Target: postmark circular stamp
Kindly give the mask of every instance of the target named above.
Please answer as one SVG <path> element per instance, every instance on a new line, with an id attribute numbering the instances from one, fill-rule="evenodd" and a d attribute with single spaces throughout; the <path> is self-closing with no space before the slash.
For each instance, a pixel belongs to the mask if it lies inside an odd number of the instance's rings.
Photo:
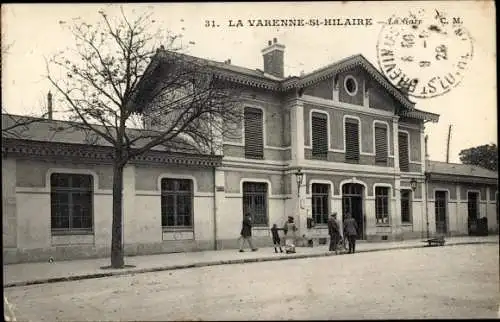
<path id="1" fill-rule="evenodd" d="M 377 60 L 380 70 L 389 80 L 392 84 L 408 93 L 408 95 L 418 98 L 430 98 L 442 95 L 448 92 L 458 85 L 462 80 L 473 56 L 473 41 L 469 33 L 463 25 L 463 17 L 453 17 L 437 10 L 431 13 L 421 9 L 416 14 L 411 13 L 406 17 L 392 16 L 384 23 L 377 42 Z"/>

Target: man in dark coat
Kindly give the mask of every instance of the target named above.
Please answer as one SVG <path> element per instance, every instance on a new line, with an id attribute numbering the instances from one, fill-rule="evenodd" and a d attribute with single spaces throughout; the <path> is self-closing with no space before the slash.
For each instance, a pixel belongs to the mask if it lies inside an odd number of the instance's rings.
<path id="1" fill-rule="evenodd" d="M 344 235 L 347 236 L 348 241 L 349 245 L 349 253 L 354 253 L 355 251 L 355 246 L 357 235 L 358 226 L 354 218 L 351 217 L 350 213 L 346 213 L 346 215 L 344 221 Z"/>
<path id="2" fill-rule="evenodd" d="M 244 252 L 243 247 L 244 249 L 244 242 L 247 241 L 252 251 L 256 251 L 258 249 L 253 246 L 251 235 L 252 235 L 252 227 L 251 214 L 247 213 L 244 218 L 242 223 L 242 227 L 240 235 L 240 252 Z"/>
<path id="3" fill-rule="evenodd" d="M 340 236 L 340 228 L 337 219 L 337 214 L 335 211 L 331 216 L 328 221 L 328 229 L 330 237 L 330 240 L 329 251 L 335 251 L 337 254 L 337 246 L 339 242 Z"/>

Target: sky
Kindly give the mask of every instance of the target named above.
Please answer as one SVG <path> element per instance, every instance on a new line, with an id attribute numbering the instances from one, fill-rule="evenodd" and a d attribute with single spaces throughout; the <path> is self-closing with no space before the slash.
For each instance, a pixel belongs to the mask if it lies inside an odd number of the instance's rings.
<path id="1" fill-rule="evenodd" d="M 361 54 L 377 68 L 377 44 L 384 25 L 377 22 L 387 22 L 390 17 L 403 16 L 423 10 L 428 13 L 437 11 L 448 17 L 459 17 L 472 39 L 473 55 L 463 73 L 463 78 L 458 85 L 445 94 L 431 98 L 411 98 L 416 104 L 416 108 L 441 115 L 438 124 L 427 123 L 425 132 L 429 136 L 428 149 L 431 160 L 446 161 L 446 145 L 449 126 L 452 125 L 450 147 L 450 162 L 459 162 L 459 152 L 463 149 L 484 144 L 497 143 L 495 8 L 492 1 L 471 1 L 363 2 L 350 2 L 183 3 L 121 4 L 127 17 L 146 11 L 152 12 L 155 23 L 163 28 L 183 35 L 182 42 L 187 45 L 186 53 L 196 56 L 221 61 L 231 59 L 231 64 L 254 69 L 264 69 L 261 51 L 270 39 L 277 38 L 285 47 L 285 76 L 299 75 L 302 71 L 306 73 L 351 55 Z M 74 43 L 72 36 L 58 23 L 78 17 L 89 23 L 97 22 L 99 9 L 105 9 L 109 16 L 120 14 L 120 5 L 90 4 L 8 4 L 1 7 L 2 53 L 5 45 L 9 45 L 7 53 L 2 55 L 2 109 L 15 114 L 41 114 L 47 92 L 51 89 L 46 77 L 45 59 Z M 372 19 L 373 24 L 366 26 L 324 26 L 264 27 L 250 26 L 248 20 L 261 19 L 318 19 L 322 21 L 336 18 Z M 236 27 L 238 19 L 244 26 Z"/>

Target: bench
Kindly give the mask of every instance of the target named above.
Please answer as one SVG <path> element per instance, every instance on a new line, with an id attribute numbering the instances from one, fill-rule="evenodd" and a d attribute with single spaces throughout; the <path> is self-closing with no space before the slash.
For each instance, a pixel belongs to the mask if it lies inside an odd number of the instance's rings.
<path id="1" fill-rule="evenodd" d="M 443 237 L 438 237 L 440 238 L 432 238 L 425 241 L 428 245 L 429 246 L 443 246 L 445 243 L 445 241 Z"/>

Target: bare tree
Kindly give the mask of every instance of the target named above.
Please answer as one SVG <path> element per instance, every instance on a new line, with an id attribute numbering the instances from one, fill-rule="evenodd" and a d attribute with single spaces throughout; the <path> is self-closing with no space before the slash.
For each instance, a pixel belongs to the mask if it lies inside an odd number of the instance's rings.
<path id="1" fill-rule="evenodd" d="M 187 149 L 200 152 L 214 152 L 224 132 L 224 124 L 237 122 L 241 115 L 236 90 L 218 81 L 213 72 L 212 66 L 204 61 L 179 53 L 182 46 L 178 44 L 181 35 L 158 32 L 152 33 L 147 30 L 155 23 L 150 14 L 143 14 L 135 18 L 128 18 L 122 10 L 118 17 L 111 17 L 99 10 L 100 20 L 94 25 L 74 20 L 71 24 L 60 22 L 64 26 L 68 26 L 75 38 L 76 50 L 72 52 L 64 51 L 47 60 L 47 77 L 64 103 L 65 111 L 73 122 L 69 126 L 87 132 L 111 145 L 113 150 L 113 186 L 111 268 L 124 267 L 124 254 L 122 242 L 122 204 L 123 170 L 129 161 L 153 149 L 170 150 Z M 55 70 L 62 71 L 62 77 L 55 77 Z M 144 122 L 149 124 L 148 129 L 144 129 Z"/>

